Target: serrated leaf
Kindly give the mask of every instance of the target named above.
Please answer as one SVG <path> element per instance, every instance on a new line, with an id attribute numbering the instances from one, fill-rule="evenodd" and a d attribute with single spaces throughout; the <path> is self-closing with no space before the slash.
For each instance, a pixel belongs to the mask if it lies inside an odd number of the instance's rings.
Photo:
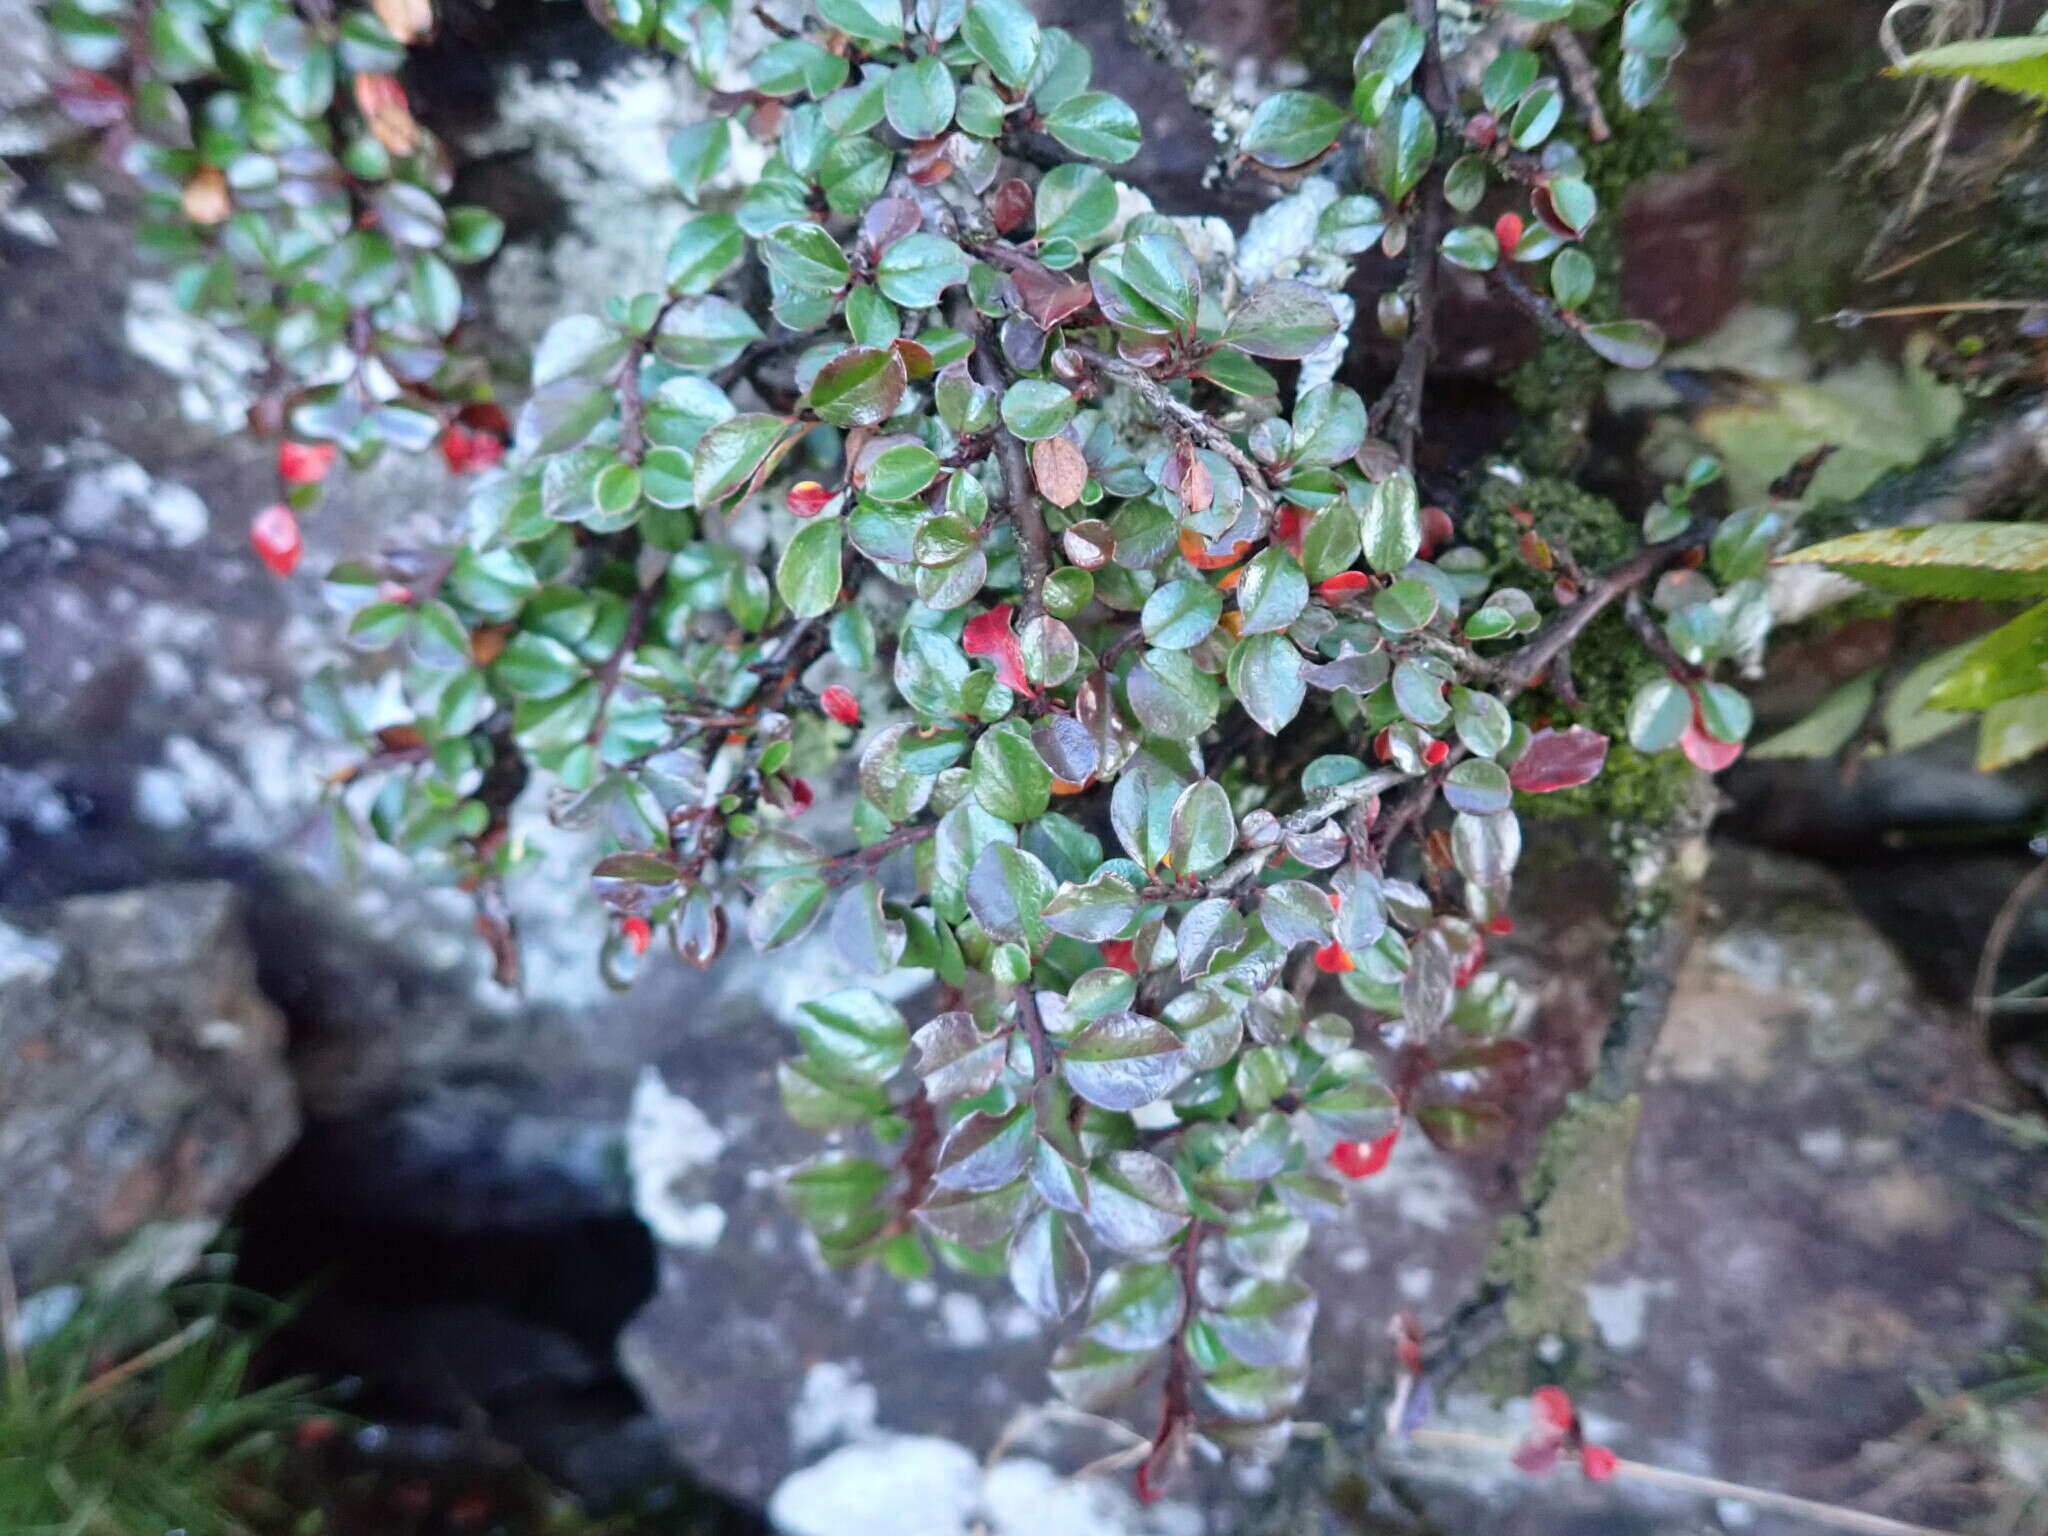
<path id="1" fill-rule="evenodd" d="M 1914 53 L 1898 63 L 1890 72 L 1905 75 L 1963 76 L 2038 100 L 2048 100 L 2048 36 L 2028 35 L 1967 39 Z"/>
<path id="2" fill-rule="evenodd" d="M 2036 523 L 1983 523 L 1979 522 L 1868 530 L 1804 548 L 1779 557 L 1778 564 L 1819 564 L 1883 590 L 1907 596 L 1994 600 L 2048 595 L 2048 526 Z"/>

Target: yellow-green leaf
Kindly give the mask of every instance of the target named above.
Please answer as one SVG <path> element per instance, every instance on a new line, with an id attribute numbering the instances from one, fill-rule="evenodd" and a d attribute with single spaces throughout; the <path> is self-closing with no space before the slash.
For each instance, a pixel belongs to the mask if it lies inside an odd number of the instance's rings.
<path id="1" fill-rule="evenodd" d="M 1821 564 L 1879 589 L 1907 596 L 1991 600 L 2048 595 L 2048 524 L 1957 523 L 1942 525 L 1871 530 L 1828 541 L 1780 557 L 1779 563 Z"/>

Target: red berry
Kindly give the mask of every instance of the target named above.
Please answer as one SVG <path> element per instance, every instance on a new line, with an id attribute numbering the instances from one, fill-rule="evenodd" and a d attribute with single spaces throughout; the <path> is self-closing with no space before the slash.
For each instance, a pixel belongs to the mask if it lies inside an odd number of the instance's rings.
<path id="1" fill-rule="evenodd" d="M 1512 211 L 1501 215 L 1496 221 L 1494 228 L 1495 236 L 1503 255 L 1510 255 L 1521 239 L 1525 226 L 1521 217 Z"/>
<path id="2" fill-rule="evenodd" d="M 277 461 L 279 475 L 286 483 L 294 485 L 318 483 L 324 479 L 330 471 L 337 455 L 337 447 L 332 443 L 314 444 L 286 441 L 279 444 Z"/>
<path id="3" fill-rule="evenodd" d="M 1555 1386 L 1542 1386 L 1531 1393 L 1531 1403 L 1539 1421 L 1560 1433 L 1568 1432 L 1575 1420 L 1576 1414 L 1571 1398 L 1563 1389 Z"/>
<path id="4" fill-rule="evenodd" d="M 860 724 L 861 712 L 859 702 L 847 687 L 835 684 L 824 689 L 820 696 L 820 702 L 824 710 L 832 719 L 845 726 L 856 727 Z"/>
<path id="5" fill-rule="evenodd" d="M 1313 961 L 1319 969 L 1328 973 L 1339 974 L 1355 970 L 1355 963 L 1344 946 L 1334 941 L 1317 949 Z"/>
<path id="6" fill-rule="evenodd" d="M 280 503 L 265 508 L 251 521 L 250 540 L 255 553 L 271 571 L 280 576 L 289 576 L 297 566 L 303 551 L 298 521 L 290 508 Z"/>
<path id="7" fill-rule="evenodd" d="M 1596 1482 L 1607 1482 L 1614 1478 L 1618 1470 L 1618 1459 L 1610 1449 L 1601 1445 L 1588 1444 L 1582 1448 L 1580 1458 L 1582 1473 L 1590 1480 Z"/>
<path id="8" fill-rule="evenodd" d="M 790 803 L 790 814 L 801 815 L 808 811 L 815 802 L 815 791 L 808 781 L 800 777 L 790 776 L 787 781 Z"/>
<path id="9" fill-rule="evenodd" d="M 791 513 L 800 518 L 809 518 L 818 514 L 833 498 L 834 493 L 818 482 L 805 480 L 792 487 L 786 496 L 786 506 Z"/>
<path id="10" fill-rule="evenodd" d="M 1488 931 L 1496 935 L 1506 935 L 1514 932 L 1514 924 L 1512 918 L 1506 914 L 1498 914 L 1489 920 L 1486 926 Z"/>
<path id="11" fill-rule="evenodd" d="M 645 918 L 640 916 L 628 916 L 623 922 L 622 929 L 625 940 L 635 956 L 644 955 L 651 941 L 651 926 Z"/>
<path id="12" fill-rule="evenodd" d="M 1441 740 L 1432 740 L 1424 750 L 1423 756 L 1426 764 L 1433 766 L 1441 764 L 1449 754 L 1449 744 Z"/>
<path id="13" fill-rule="evenodd" d="M 1331 1165 L 1348 1178 L 1359 1179 L 1373 1176 L 1385 1168 L 1400 1134 L 1398 1122 L 1394 1128 L 1380 1137 L 1367 1142 L 1350 1141 L 1337 1143 L 1329 1158 Z"/>
<path id="14" fill-rule="evenodd" d="M 1448 513 L 1443 508 L 1431 506 L 1423 509 L 1421 514 L 1422 540 L 1418 552 L 1420 559 L 1431 559 L 1437 551 L 1455 537 L 1455 527 Z"/>
<path id="15" fill-rule="evenodd" d="M 336 1431 L 335 1422 L 329 1417 L 314 1417 L 301 1421 L 294 1429 L 294 1440 L 299 1447 L 310 1449 L 332 1438 Z"/>
<path id="16" fill-rule="evenodd" d="M 1392 747 L 1391 728 L 1385 728 L 1378 733 L 1374 740 L 1374 751 L 1377 758 L 1383 762 L 1390 760 L 1392 753 Z"/>
<path id="17" fill-rule="evenodd" d="M 452 422 L 444 431 L 440 440 L 441 451 L 450 471 L 456 474 L 481 472 L 497 464 L 503 457 L 504 443 L 498 436 L 486 430 L 474 430 Z"/>
<path id="18" fill-rule="evenodd" d="M 1133 942 L 1126 940 L 1104 941 L 1098 946 L 1106 966 L 1123 971 L 1128 974 L 1136 974 Z"/>

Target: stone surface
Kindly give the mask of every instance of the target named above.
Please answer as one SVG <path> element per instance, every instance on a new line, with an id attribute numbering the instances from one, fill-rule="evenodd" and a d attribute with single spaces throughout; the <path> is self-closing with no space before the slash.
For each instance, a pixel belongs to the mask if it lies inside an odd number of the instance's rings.
<path id="1" fill-rule="evenodd" d="M 1845 1470 L 1863 1446 L 1898 1431 L 1921 1411 L 1920 1392 L 1942 1394 L 1982 1379 L 1987 1352 L 2006 1338 L 2039 1273 L 2039 1243 L 2007 1217 L 2048 1200 L 2048 1162 L 1999 1132 L 1976 1110 L 2009 1104 L 2012 1090 L 1990 1067 L 1959 1014 L 1917 993 L 1906 969 L 1832 876 L 1801 860 L 1723 848 L 1708 879 L 1706 922 L 1683 971 L 1646 1087 L 1627 1182 L 1628 1246 L 1584 1290 L 1589 1333 L 1559 1340 L 1551 1370 L 1571 1385 L 1593 1434 L 1623 1457 L 1808 1497 L 1852 1501 L 1871 1486 Z M 1621 1484 L 1603 1490 L 1563 1472 L 1533 1481 L 1492 1463 L 1416 1448 L 1400 1464 L 1432 1489 L 1431 1506 L 1454 1529 L 1480 1536 L 1713 1528 L 1706 1504 Z M 1451 1397 L 1441 1423 L 1514 1438 L 1527 1427 L 1522 1405 L 1497 1406 L 1471 1382 Z M 1782 1536 L 1814 1528 L 1788 1516 L 1738 1505 L 1719 1516 L 1726 1528 Z M 1925 1497 L 1873 1507 L 1947 1528 L 1977 1508 Z M 1494 1358 L 1496 1384 L 1533 1383 L 1547 1370 L 1526 1354 Z"/>
<path id="2" fill-rule="evenodd" d="M 223 883 L 158 886 L 66 901 L 52 910 L 7 911 L 0 920 L 0 1186 L 6 1244 L 25 1290 L 51 1285 L 115 1254 L 154 1223 L 208 1232 L 288 1147 L 299 1125 L 291 1082 L 283 1064 L 283 1021 L 257 987 L 237 894 Z"/>

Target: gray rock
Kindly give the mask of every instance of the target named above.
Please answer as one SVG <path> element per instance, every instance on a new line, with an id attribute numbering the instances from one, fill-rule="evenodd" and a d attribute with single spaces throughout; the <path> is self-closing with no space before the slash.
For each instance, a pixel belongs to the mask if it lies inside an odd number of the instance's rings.
<path id="1" fill-rule="evenodd" d="M 53 910 L 9 913 L 0 930 L 0 1186 L 6 1243 L 25 1289 L 46 1286 L 110 1256 L 154 1223 L 214 1224 L 290 1144 L 299 1127 L 292 1086 L 284 1065 L 282 1017 L 257 988 L 238 896 L 222 883 L 159 886 L 67 900 Z"/>

